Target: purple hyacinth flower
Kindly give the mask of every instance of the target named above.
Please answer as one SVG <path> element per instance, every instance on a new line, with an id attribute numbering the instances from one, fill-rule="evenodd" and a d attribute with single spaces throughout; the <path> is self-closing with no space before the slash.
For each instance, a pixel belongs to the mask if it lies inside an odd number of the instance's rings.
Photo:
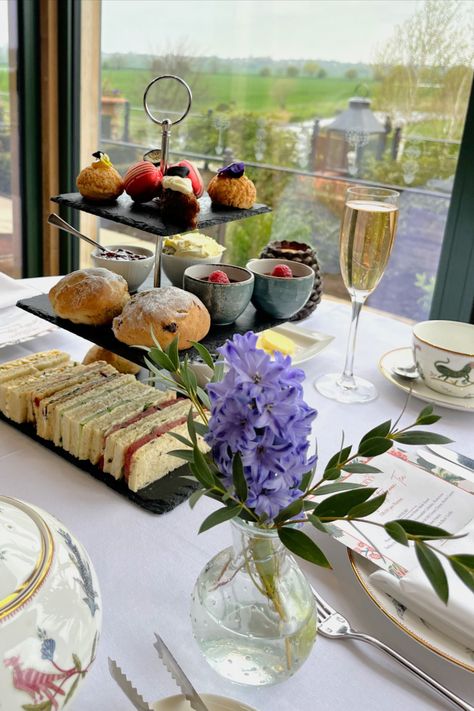
<path id="1" fill-rule="evenodd" d="M 277 353 L 273 359 L 257 347 L 257 336 L 251 332 L 241 335 L 237 334 L 218 349 L 228 368 L 221 382 L 207 384 L 211 407 L 211 415 L 206 439 L 226 488 L 233 488 L 233 460 L 236 453 L 240 454 L 248 489 L 246 504 L 260 517 L 271 520 L 284 508 L 301 495 L 300 486 L 303 475 L 315 466 L 316 456 L 309 457 L 309 438 L 313 421 L 317 413 L 304 402 L 302 383 L 305 373 L 292 366 L 290 358 Z"/>

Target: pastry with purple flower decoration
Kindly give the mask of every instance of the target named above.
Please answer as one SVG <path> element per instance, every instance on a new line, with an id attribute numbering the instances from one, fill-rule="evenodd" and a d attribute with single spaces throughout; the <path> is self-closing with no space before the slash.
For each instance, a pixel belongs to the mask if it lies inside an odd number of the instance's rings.
<path id="1" fill-rule="evenodd" d="M 189 171 L 186 166 L 174 166 L 167 171 L 162 181 L 161 205 L 163 221 L 175 224 L 182 228 L 193 229 L 197 226 L 197 215 L 200 211 L 200 207 L 193 190 L 191 179 L 188 177 Z"/>
<path id="2" fill-rule="evenodd" d="M 243 209 L 250 209 L 254 205 L 256 198 L 256 189 L 254 183 L 244 175 L 245 167 L 244 162 L 234 162 L 227 166 L 218 170 L 217 175 L 212 178 L 208 186 L 208 192 L 213 204 L 218 205 Z"/>

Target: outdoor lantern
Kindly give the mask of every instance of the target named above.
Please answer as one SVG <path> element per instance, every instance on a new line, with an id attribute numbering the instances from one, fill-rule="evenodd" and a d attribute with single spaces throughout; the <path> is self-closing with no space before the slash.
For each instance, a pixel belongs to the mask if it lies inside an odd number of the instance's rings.
<path id="1" fill-rule="evenodd" d="M 370 99 L 363 97 L 351 97 L 348 108 L 335 117 L 332 121 L 326 124 L 326 145 L 324 165 L 324 169 L 356 176 L 359 171 L 363 154 L 367 150 L 371 150 L 379 160 L 384 150 L 386 136 L 390 130 L 390 126 L 387 121 L 384 125 L 372 112 Z"/>

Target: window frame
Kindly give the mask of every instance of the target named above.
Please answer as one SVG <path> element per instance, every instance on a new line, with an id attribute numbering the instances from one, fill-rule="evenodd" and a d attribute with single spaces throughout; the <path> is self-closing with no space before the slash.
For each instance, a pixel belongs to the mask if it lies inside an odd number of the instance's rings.
<path id="1" fill-rule="evenodd" d="M 474 80 L 473 82 L 468 107 L 448 215 L 442 246 L 430 315 L 430 319 L 439 319 L 456 320 L 474 323 L 474 164 L 472 160 L 474 153 Z"/>
<path id="2" fill-rule="evenodd" d="M 43 163 L 41 153 L 41 127 L 37 117 L 41 116 L 40 51 L 41 40 L 40 17 L 42 5 L 50 0 L 42 0 L 38 3 L 19 0 L 16 4 L 18 23 L 18 79 L 19 95 L 20 139 L 20 170 L 23 276 L 36 276 L 43 273 L 43 253 L 46 240 L 51 238 L 45 227 L 45 204 L 42 199 Z M 474 323 L 474 173 L 474 164 L 470 158 L 474 153 L 474 85 L 473 81 L 441 252 L 430 315 L 430 319 L 450 319 Z M 57 6 L 57 22 L 56 31 L 58 84 L 57 101 L 61 111 L 58 127 L 58 192 L 69 192 L 79 170 L 80 140 L 81 62 L 81 10 L 84 4 L 69 0 L 62 0 Z M 79 246 L 77 240 L 62 234 L 59 246 L 59 271 L 64 274 L 79 266 Z M 61 208 L 63 218 L 78 228 L 81 214 L 69 208 Z M 98 43 L 93 50 L 101 52 Z"/>
<path id="3" fill-rule="evenodd" d="M 17 80 L 19 127 L 20 197 L 22 257 L 22 276 L 27 277 L 39 276 L 42 272 L 42 192 L 41 125 L 38 119 L 41 109 L 40 86 L 40 38 L 39 34 L 40 8 L 38 3 L 22 2 L 18 0 L 15 5 L 17 17 L 18 41 L 18 75 Z"/>

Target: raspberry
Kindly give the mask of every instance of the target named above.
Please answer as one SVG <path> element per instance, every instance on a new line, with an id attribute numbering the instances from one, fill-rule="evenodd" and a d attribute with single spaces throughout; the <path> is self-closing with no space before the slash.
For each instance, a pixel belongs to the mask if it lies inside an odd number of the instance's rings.
<path id="1" fill-rule="evenodd" d="M 216 270 L 209 275 L 208 280 L 208 281 L 212 283 L 225 284 L 229 284 L 230 282 L 229 278 L 228 278 L 227 274 L 220 270 Z"/>
<path id="2" fill-rule="evenodd" d="M 280 264 L 280 265 L 275 266 L 271 274 L 271 275 L 275 277 L 288 278 L 292 278 L 293 276 L 291 269 L 288 265 L 284 264 Z"/>

